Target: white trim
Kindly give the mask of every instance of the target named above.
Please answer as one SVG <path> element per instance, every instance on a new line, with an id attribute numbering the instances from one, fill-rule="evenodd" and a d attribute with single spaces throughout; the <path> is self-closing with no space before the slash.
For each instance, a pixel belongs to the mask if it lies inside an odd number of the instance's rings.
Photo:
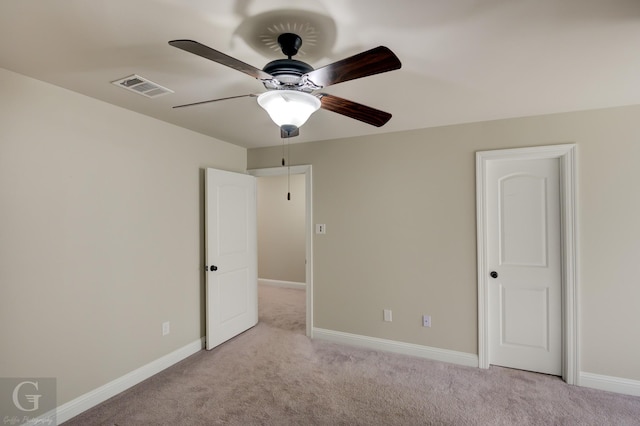
<path id="1" fill-rule="evenodd" d="M 576 384 L 579 370 L 579 309 L 577 265 L 577 197 L 576 144 L 571 144 L 476 152 L 476 189 L 478 297 L 478 359 L 480 368 L 488 368 L 490 363 L 488 339 L 488 304 L 486 250 L 487 238 L 485 234 L 486 225 L 485 184 L 486 169 L 488 161 L 528 159 L 558 158 L 560 162 L 562 248 L 563 264 L 562 278 L 563 340 L 563 352 L 562 356 L 563 370 L 563 379 L 569 384 Z"/>
<path id="2" fill-rule="evenodd" d="M 564 302 L 563 307 L 563 379 L 569 384 L 577 384 L 580 370 L 579 357 L 579 327 L 578 266 L 578 245 L 577 164 L 576 145 L 571 145 L 560 158 L 561 186 L 562 201 L 561 206 L 562 241 L 563 259 L 563 298 Z"/>
<path id="3" fill-rule="evenodd" d="M 595 389 L 612 392 L 635 396 L 640 396 L 640 381 L 636 380 L 628 379 L 585 372 L 580 372 L 579 381 L 579 385 L 582 386 Z"/>
<path id="4" fill-rule="evenodd" d="M 305 285 L 306 291 L 306 334 L 309 338 L 313 338 L 313 254 L 313 222 L 312 169 L 312 165 L 299 165 L 297 166 L 251 169 L 246 172 L 256 177 L 273 176 L 284 175 L 290 172 L 292 174 L 305 174 L 305 215 L 306 245 L 305 243 L 306 253 Z"/>
<path id="5" fill-rule="evenodd" d="M 285 288 L 300 289 L 305 290 L 307 285 L 303 282 L 297 282 L 278 280 L 266 279 L 258 278 L 258 285 L 265 285 Z"/>
<path id="6" fill-rule="evenodd" d="M 341 344 L 366 348 L 381 351 L 390 352 L 456 364 L 472 367 L 478 367 L 478 359 L 477 355 L 473 354 L 443 349 L 402 342 L 353 334 L 318 328 L 314 328 L 314 338 Z"/>
<path id="7" fill-rule="evenodd" d="M 110 398 L 132 387 L 167 368 L 198 352 L 204 348 L 204 337 L 193 342 L 120 377 L 56 408 L 56 419 L 58 423 L 62 423 L 105 401 Z M 52 412 L 46 414 L 38 419 L 49 418 L 53 418 L 53 409 Z M 47 424 L 39 420 L 39 424 Z"/>

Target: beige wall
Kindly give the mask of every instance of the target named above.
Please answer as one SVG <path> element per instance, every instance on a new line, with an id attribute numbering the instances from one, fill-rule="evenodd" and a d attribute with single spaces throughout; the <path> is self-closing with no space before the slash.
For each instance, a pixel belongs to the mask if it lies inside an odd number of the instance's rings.
<path id="1" fill-rule="evenodd" d="M 301 164 L 313 164 L 314 223 L 327 223 L 327 234 L 314 237 L 314 305 L 315 327 L 477 354 L 477 309 L 475 195 L 475 152 L 481 150 L 572 143 L 578 146 L 579 222 L 579 289 L 581 345 L 581 371 L 640 380 L 640 340 L 637 331 L 638 302 L 640 298 L 640 192 L 637 187 L 640 177 L 640 106 L 468 124 L 365 137 L 291 145 L 291 155 Z M 248 168 L 272 167 L 278 164 L 280 148 L 267 148 L 248 151 Z M 420 316 L 425 313 L 432 315 L 433 328 L 421 328 Z M 393 323 L 382 322 L 382 309 L 393 309 Z"/>
<path id="2" fill-rule="evenodd" d="M 258 278 L 265 279 L 304 283 L 306 279 L 305 274 L 305 175 L 292 174 L 288 183 L 288 175 L 257 177 L 258 267 Z M 291 199 L 286 199 L 290 187 Z"/>
<path id="3" fill-rule="evenodd" d="M 243 149 L 0 69 L 0 343 L 0 377 L 39 376 L 58 377 L 58 401 L 60 405 L 200 338 L 203 334 L 202 168 L 211 167 L 235 171 L 279 165 L 281 148 L 250 150 Z M 582 371 L 640 380 L 640 341 L 637 337 L 637 313 L 640 296 L 640 193 L 636 187 L 640 179 L 640 106 L 462 125 L 359 138 L 293 145 L 290 150 L 300 164 L 314 165 L 314 223 L 327 223 L 327 235 L 314 235 L 314 326 L 472 353 L 477 352 L 474 152 L 479 150 L 564 143 L 578 144 L 579 178 L 579 286 Z M 433 328 L 420 327 L 420 314 L 432 314 Z M 393 309 L 394 322 L 382 323 L 383 308 Z M 161 337 L 161 322 L 171 320 L 171 335 Z"/>
<path id="4" fill-rule="evenodd" d="M 62 404 L 203 337 L 203 313 L 202 168 L 211 167 L 235 171 L 245 171 L 247 150 L 0 69 L 0 338 L 1 346 L 0 377 L 57 377 L 58 404 Z M 171 334 L 161 337 L 161 322 L 171 321 Z"/>

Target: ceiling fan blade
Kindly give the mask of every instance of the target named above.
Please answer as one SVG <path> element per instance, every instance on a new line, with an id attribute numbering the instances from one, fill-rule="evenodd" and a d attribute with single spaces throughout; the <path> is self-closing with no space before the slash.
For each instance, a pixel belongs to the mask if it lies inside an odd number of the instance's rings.
<path id="1" fill-rule="evenodd" d="M 350 80 L 395 70 L 401 68 L 401 63 L 397 57 L 391 50 L 384 46 L 380 46 L 375 48 L 344 59 L 317 69 L 306 74 L 308 80 L 318 86 L 324 87 Z"/>
<path id="2" fill-rule="evenodd" d="M 274 77 L 262 70 L 245 63 L 241 61 L 193 40 L 173 40 L 168 43 L 175 47 L 229 67 L 261 80 L 270 80 Z"/>
<path id="3" fill-rule="evenodd" d="M 389 113 L 379 110 L 336 96 L 324 93 L 321 93 L 317 95 L 321 102 L 321 108 L 341 114 L 377 127 L 381 127 L 389 121 L 392 115 Z"/>
<path id="4" fill-rule="evenodd" d="M 220 98 L 209 100 L 192 103 L 181 105 L 171 107 L 173 108 L 180 108 L 210 103 L 220 101 L 239 98 L 246 97 L 258 97 L 258 95 L 254 94 L 247 94 L 245 95 L 241 95 L 228 97 Z"/>

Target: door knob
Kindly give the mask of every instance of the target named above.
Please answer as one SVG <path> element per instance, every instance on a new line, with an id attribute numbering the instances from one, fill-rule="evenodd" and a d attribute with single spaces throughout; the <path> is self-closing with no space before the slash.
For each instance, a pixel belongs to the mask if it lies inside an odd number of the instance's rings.
<path id="1" fill-rule="evenodd" d="M 498 277 L 498 273 L 495 271 L 491 271 L 490 274 L 491 277 L 495 279 L 496 278 Z"/>
<path id="2" fill-rule="evenodd" d="M 217 271 L 218 267 L 215 265 L 211 265 L 210 267 L 210 271 Z"/>

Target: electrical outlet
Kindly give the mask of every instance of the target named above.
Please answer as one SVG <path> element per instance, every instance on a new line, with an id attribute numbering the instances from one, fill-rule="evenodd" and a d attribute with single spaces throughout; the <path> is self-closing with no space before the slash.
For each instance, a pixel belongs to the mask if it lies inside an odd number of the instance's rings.
<path id="1" fill-rule="evenodd" d="M 165 336 L 169 334 L 170 332 L 170 322 L 168 321 L 162 323 L 162 336 Z"/>
<path id="2" fill-rule="evenodd" d="M 326 224 L 316 224 L 316 234 L 326 234 Z"/>
<path id="3" fill-rule="evenodd" d="M 384 309 L 383 312 L 383 317 L 385 322 L 392 322 L 392 311 L 388 309 Z"/>
<path id="4" fill-rule="evenodd" d="M 431 327 L 431 316 L 429 315 L 423 315 L 422 319 L 423 321 L 423 327 Z"/>

